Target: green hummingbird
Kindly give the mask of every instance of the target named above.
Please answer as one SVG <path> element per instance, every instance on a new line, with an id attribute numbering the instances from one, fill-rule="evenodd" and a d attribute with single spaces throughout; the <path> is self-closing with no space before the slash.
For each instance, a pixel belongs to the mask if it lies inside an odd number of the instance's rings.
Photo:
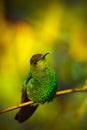
<path id="1" fill-rule="evenodd" d="M 56 74 L 54 70 L 47 61 L 46 59 L 46 55 L 50 53 L 51 52 L 47 52 L 43 54 L 37 54 L 33 55 L 30 61 L 30 71 L 28 76 L 26 80 L 24 81 L 22 90 L 22 94 L 21 103 L 23 103 L 28 101 L 32 101 L 35 103 L 33 104 L 32 104 L 22 107 L 16 115 L 15 118 L 19 122 L 21 123 L 28 119 L 30 117 L 31 117 L 34 112 L 40 104 L 45 104 L 43 103 L 52 101 L 55 96 L 57 89 L 57 78 Z"/>

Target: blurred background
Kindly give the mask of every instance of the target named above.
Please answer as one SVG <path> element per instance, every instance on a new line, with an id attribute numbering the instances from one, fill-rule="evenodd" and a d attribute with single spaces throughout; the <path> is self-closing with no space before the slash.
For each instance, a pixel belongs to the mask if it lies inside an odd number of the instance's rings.
<path id="1" fill-rule="evenodd" d="M 38 53 L 43 53 L 47 51 L 53 52 L 47 58 L 48 62 L 52 65 L 55 70 L 57 74 L 58 80 L 58 90 L 62 90 L 67 88 L 82 87 L 83 86 L 87 77 L 87 0 L 46 0 L 42 1 L 38 0 L 0 0 L 0 109 L 6 107 L 14 105 L 20 103 L 21 91 L 22 84 L 26 77 L 29 71 L 29 61 L 32 55 Z M 74 93 L 67 95 L 60 96 L 55 98 L 54 101 L 48 104 L 41 105 L 30 119 L 25 122 L 26 123 L 20 124 L 14 120 L 14 116 L 18 110 L 16 110 L 0 115 L 0 130 L 50 130 L 87 130 L 87 95 L 86 91 L 81 93 Z"/>

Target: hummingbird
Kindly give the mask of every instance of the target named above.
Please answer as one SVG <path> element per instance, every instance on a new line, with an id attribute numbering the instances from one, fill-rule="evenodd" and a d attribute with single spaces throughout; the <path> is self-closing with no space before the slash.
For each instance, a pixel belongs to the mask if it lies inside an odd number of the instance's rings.
<path id="1" fill-rule="evenodd" d="M 35 103 L 33 104 L 32 104 L 25 106 L 21 108 L 20 109 L 16 115 L 15 118 L 19 123 L 21 123 L 25 121 L 32 116 L 35 111 L 40 104 L 44 104 L 45 102 L 49 102 L 53 100 L 55 96 L 57 89 L 57 78 L 56 74 L 54 70 L 48 62 L 46 58 L 46 56 L 50 53 L 49 51 L 43 54 L 36 54 L 31 57 L 30 62 L 30 70 L 28 75 L 26 79 L 23 84 L 22 91 L 21 103 L 28 102 L 28 101 L 32 101 Z"/>

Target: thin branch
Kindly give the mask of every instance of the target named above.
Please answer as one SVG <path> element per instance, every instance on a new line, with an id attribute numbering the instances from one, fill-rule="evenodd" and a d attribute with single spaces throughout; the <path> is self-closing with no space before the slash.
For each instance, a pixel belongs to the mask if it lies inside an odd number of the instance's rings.
<path id="1" fill-rule="evenodd" d="M 24 103 L 23 103 L 15 105 L 16 106 L 13 106 L 1 109 L 0 112 L 0 114 L 8 112 L 22 107 L 25 106 L 30 105 L 28 104 L 33 104 L 33 101 L 29 101 Z"/>
<path id="2" fill-rule="evenodd" d="M 58 96 L 72 93 L 77 92 L 83 92 L 87 91 L 87 79 L 85 85 L 81 88 L 76 88 L 68 89 L 56 92 L 56 96 Z M 30 104 L 31 104 L 35 103 L 33 101 L 30 101 L 23 103 L 15 105 L 16 106 L 12 106 L 10 107 L 4 108 L 0 110 L 0 114 L 8 112 L 22 107 L 26 106 Z"/>

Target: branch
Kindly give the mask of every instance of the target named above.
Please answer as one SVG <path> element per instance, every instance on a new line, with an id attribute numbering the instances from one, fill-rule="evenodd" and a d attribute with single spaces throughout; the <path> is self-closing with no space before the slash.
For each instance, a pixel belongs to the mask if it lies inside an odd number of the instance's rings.
<path id="1" fill-rule="evenodd" d="M 77 92 L 83 92 L 87 91 L 87 79 L 85 85 L 81 88 L 76 88 L 68 89 L 56 92 L 56 96 L 58 96 L 72 93 Z M 33 101 L 29 101 L 24 103 L 23 103 L 13 106 L 1 109 L 0 112 L 0 114 L 14 110 L 28 105 L 31 104 L 35 103 Z"/>

